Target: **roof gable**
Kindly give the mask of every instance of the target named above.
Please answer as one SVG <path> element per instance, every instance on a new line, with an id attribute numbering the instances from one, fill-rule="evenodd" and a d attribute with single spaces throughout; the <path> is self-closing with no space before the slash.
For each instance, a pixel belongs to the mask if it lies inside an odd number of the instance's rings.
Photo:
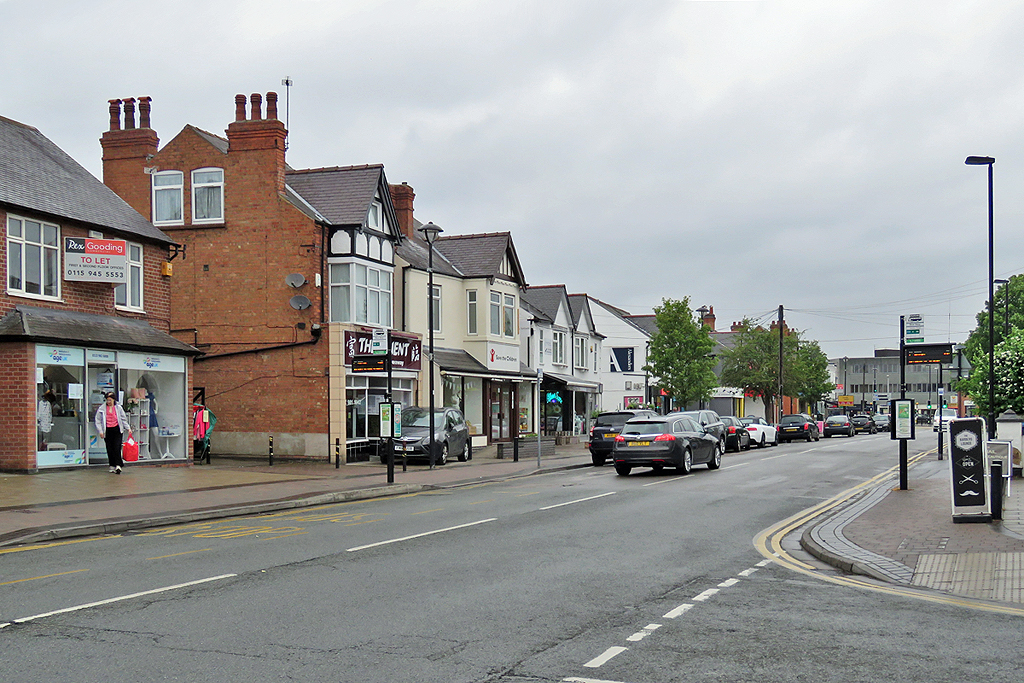
<path id="1" fill-rule="evenodd" d="M 110 230 L 129 236 L 167 244 L 175 241 L 156 227 L 35 128 L 0 117 L 0 202 L 11 207 L 87 224 L 102 230 Z"/>
<path id="2" fill-rule="evenodd" d="M 498 277 L 509 278 L 522 288 L 526 286 L 525 278 L 509 232 L 463 235 L 440 236 L 435 244 L 436 250 L 441 253 L 466 277 Z M 503 273 L 503 262 L 507 267 L 509 272 Z"/>
<path id="3" fill-rule="evenodd" d="M 557 324 L 560 318 L 559 313 L 561 313 L 561 319 L 565 321 L 567 327 L 574 328 L 574 322 L 571 308 L 565 286 L 561 285 L 542 286 L 530 287 L 523 293 L 522 297 L 546 316 Z"/>
<path id="4" fill-rule="evenodd" d="M 335 226 L 366 227 L 368 214 L 373 200 L 379 198 L 383 208 L 386 233 L 399 241 L 402 237 L 382 164 L 367 165 L 286 171 L 286 183 L 289 189 L 297 195 L 319 215 Z"/>

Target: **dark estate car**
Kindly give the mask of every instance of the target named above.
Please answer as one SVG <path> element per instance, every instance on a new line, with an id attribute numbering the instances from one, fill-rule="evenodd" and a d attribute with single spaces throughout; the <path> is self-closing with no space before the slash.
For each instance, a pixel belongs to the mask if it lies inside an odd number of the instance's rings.
<path id="1" fill-rule="evenodd" d="M 876 434 L 878 430 L 877 426 L 871 416 L 864 414 L 853 415 L 851 419 L 856 432 L 866 432 L 870 434 Z"/>
<path id="2" fill-rule="evenodd" d="M 683 411 L 681 414 L 691 417 L 697 424 L 703 427 L 705 431 L 717 437 L 722 443 L 724 452 L 724 447 L 726 439 L 726 426 L 716 412 L 711 410 L 693 410 L 691 411 Z"/>
<path id="3" fill-rule="evenodd" d="M 434 464 L 442 465 L 446 463 L 450 454 L 455 454 L 460 462 L 467 461 L 470 451 L 468 427 L 462 414 L 456 407 L 435 408 L 433 421 L 434 429 Z M 397 458 L 404 456 L 410 459 L 429 459 L 430 427 L 429 408 L 410 407 L 403 410 L 401 422 L 402 436 L 395 439 L 395 452 Z M 386 458 L 382 456 L 382 461 L 386 462 Z"/>
<path id="4" fill-rule="evenodd" d="M 658 471 L 667 466 L 677 468 L 684 474 L 689 473 L 694 464 L 706 463 L 709 469 L 720 468 L 725 443 L 709 433 L 686 414 L 674 413 L 663 417 L 635 418 L 627 422 L 615 440 L 613 455 L 616 472 L 623 476 L 628 475 L 633 467 L 651 467 Z"/>
<path id="5" fill-rule="evenodd" d="M 726 440 L 725 445 L 727 450 L 732 449 L 738 452 L 741 450 L 749 450 L 751 447 L 751 436 L 745 425 L 739 418 L 732 416 L 723 416 L 720 418 L 726 428 Z"/>
<path id="6" fill-rule="evenodd" d="M 605 412 L 598 414 L 590 433 L 589 449 L 591 453 L 594 466 L 602 466 L 612 453 L 615 441 L 626 421 L 635 417 L 658 417 L 654 411 L 643 409 L 624 409 L 624 410 Z"/>
<path id="7" fill-rule="evenodd" d="M 843 435 L 852 438 L 855 434 L 855 429 L 849 417 L 845 415 L 834 415 L 827 418 L 824 424 L 823 436 L 828 438 L 834 435 Z"/>
<path id="8" fill-rule="evenodd" d="M 810 416 L 806 414 L 792 414 L 783 416 L 779 425 L 779 439 L 782 441 L 791 441 L 795 439 L 806 439 L 807 441 L 818 440 L 820 435 L 816 421 Z"/>

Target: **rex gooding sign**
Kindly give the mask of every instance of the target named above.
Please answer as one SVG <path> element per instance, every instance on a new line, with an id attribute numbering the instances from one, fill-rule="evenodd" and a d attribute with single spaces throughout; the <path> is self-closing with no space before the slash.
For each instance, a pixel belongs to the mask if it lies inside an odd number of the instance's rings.
<path id="1" fill-rule="evenodd" d="M 64 237 L 64 279 L 68 281 L 125 283 L 127 279 L 127 243 L 122 240 L 112 240 L 76 237 Z"/>

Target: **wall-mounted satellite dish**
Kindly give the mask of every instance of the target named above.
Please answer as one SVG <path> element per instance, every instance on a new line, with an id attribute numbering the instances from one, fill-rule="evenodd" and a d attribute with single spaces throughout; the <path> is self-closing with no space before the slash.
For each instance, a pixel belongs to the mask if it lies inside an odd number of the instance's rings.
<path id="1" fill-rule="evenodd" d="M 305 310 L 311 306 L 311 302 L 308 297 L 301 295 L 296 295 L 289 300 L 289 304 L 293 309 L 300 310 Z"/>
<path id="2" fill-rule="evenodd" d="M 286 276 L 286 284 L 293 288 L 298 288 L 305 284 L 306 280 L 304 276 L 300 273 L 293 273 Z"/>

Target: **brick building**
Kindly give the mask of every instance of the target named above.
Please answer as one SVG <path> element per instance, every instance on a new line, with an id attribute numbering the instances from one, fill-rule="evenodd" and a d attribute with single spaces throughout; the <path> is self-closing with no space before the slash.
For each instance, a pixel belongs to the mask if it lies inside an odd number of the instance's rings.
<path id="1" fill-rule="evenodd" d="M 116 109 L 130 101 L 111 102 L 111 129 L 102 136 L 104 183 L 183 247 L 186 257 L 176 262 L 171 285 L 171 333 L 205 352 L 195 365 L 195 382 L 218 419 L 213 448 L 220 453 L 267 453 L 268 436 L 274 436 L 275 455 L 327 457 L 336 442 L 363 443 L 377 434 L 376 409 L 387 388 L 382 372 L 355 376 L 350 371 L 352 354 L 369 341 L 371 327 L 393 328 L 394 252 L 402 237 L 383 166 L 371 165 L 305 170 L 290 169 L 285 162 L 286 129 L 277 116 L 277 94 L 267 93 L 265 118 L 262 95 L 235 96 L 235 118 L 222 138 L 188 124 L 162 149 L 148 117 L 138 130 L 116 129 Z M 405 363 L 393 376 L 395 399 L 410 405 L 419 373 L 419 338 L 395 333 L 395 348 L 405 352 Z"/>
<path id="2" fill-rule="evenodd" d="M 142 216 L 34 128 L 0 117 L 0 221 L 6 232 L 0 244 L 0 259 L 5 275 L 5 288 L 0 293 L 0 367 L 6 380 L 6 408 L 0 422 L 0 470 L 32 473 L 42 468 L 107 465 L 106 451 L 91 422 L 106 390 L 118 392 L 132 422 L 143 460 L 186 461 L 189 455 L 191 358 L 199 352 L 171 336 L 168 270 L 176 250 L 173 239 Z M 134 107 L 126 109 L 126 128 L 134 128 Z M 148 117 L 148 101 L 141 102 L 143 122 Z"/>

